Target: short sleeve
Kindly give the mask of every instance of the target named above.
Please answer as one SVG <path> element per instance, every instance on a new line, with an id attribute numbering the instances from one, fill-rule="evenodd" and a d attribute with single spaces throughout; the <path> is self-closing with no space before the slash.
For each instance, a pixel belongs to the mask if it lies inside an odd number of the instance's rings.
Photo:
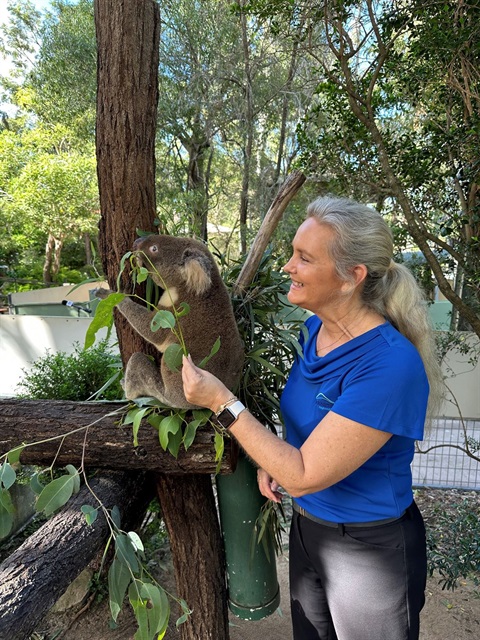
<path id="1" fill-rule="evenodd" d="M 421 358 L 416 350 L 388 346 L 383 352 L 375 354 L 375 358 L 367 358 L 349 371 L 342 382 L 342 390 L 332 407 L 332 411 L 357 422 L 390 433 L 419 440 L 423 439 L 423 434 L 429 389 L 428 381 Z"/>

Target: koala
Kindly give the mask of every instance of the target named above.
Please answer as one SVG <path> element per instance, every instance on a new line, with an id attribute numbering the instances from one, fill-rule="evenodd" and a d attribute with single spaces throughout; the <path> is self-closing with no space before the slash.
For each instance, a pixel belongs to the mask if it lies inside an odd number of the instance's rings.
<path id="1" fill-rule="evenodd" d="M 186 347 L 197 365 L 208 355 L 219 337 L 221 342 L 220 348 L 204 367 L 221 380 L 230 389 L 234 389 L 240 380 L 244 358 L 244 347 L 238 331 L 229 294 L 212 255 L 201 242 L 191 238 L 160 235 L 153 235 L 135 240 L 133 249 L 139 265 L 145 267 L 154 281 L 163 291 L 157 305 L 158 310 L 178 308 L 183 303 L 189 304 L 189 312 L 176 320 L 182 331 Z M 169 406 L 181 409 L 199 408 L 188 402 L 184 396 L 181 371 L 171 371 L 162 359 L 159 368 L 144 353 L 134 353 L 127 363 L 123 384 L 126 397 L 130 399 L 146 396 L 154 397 Z M 178 341 L 170 328 L 152 331 L 150 324 L 157 310 L 150 310 L 126 296 L 116 307 L 138 333 L 163 353 L 170 344 Z M 111 292 L 100 288 L 95 295 L 104 299 Z"/>

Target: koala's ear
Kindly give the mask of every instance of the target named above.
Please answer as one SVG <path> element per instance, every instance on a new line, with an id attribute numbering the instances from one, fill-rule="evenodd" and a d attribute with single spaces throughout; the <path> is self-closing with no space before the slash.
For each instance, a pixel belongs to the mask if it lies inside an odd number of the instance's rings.
<path id="1" fill-rule="evenodd" d="M 189 248 L 184 251 L 182 258 L 182 269 L 187 288 L 198 295 L 205 293 L 211 287 L 211 265 L 207 256 L 194 248 Z"/>

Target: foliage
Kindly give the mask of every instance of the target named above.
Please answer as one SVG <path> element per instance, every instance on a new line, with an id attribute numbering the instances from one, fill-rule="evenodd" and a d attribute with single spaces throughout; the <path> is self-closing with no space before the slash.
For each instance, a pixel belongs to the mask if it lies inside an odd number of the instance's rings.
<path id="1" fill-rule="evenodd" d="M 295 355 L 300 353 L 298 336 L 305 317 L 305 313 L 289 304 L 286 298 L 288 287 L 285 277 L 277 270 L 269 252 L 266 252 L 251 283 L 243 293 L 232 298 L 238 328 L 245 345 L 245 363 L 238 394 L 240 398 L 257 418 L 275 431 L 280 419 L 279 398 Z M 239 262 L 226 270 L 225 277 L 227 283 L 233 283 L 237 278 L 243 263 Z"/>
<path id="2" fill-rule="evenodd" d="M 120 384 L 120 377 L 122 372 L 120 357 L 112 352 L 111 348 L 106 340 L 102 340 L 93 349 L 85 350 L 77 343 L 72 354 L 68 354 L 64 352 L 48 353 L 34 362 L 30 370 L 24 372 L 24 376 L 20 383 L 21 397 L 37 399 L 46 399 L 79 401 L 93 399 L 115 400 L 123 398 L 123 391 Z"/>
<path id="3" fill-rule="evenodd" d="M 442 506 L 437 506 L 434 511 L 436 523 L 435 528 L 427 527 L 428 566 L 430 575 L 436 570 L 441 576 L 440 581 L 444 589 L 454 589 L 459 579 L 464 578 L 472 578 L 476 585 L 480 585 L 480 514 L 474 510 L 468 500 L 463 500 L 456 508 L 455 513 L 447 512 Z"/>

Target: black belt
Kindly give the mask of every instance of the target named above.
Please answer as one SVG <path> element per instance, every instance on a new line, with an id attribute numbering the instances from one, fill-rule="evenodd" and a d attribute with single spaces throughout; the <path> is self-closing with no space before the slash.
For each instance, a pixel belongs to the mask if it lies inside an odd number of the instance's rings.
<path id="1" fill-rule="evenodd" d="M 345 527 L 346 528 L 350 527 L 355 528 L 366 527 L 373 527 L 387 524 L 395 522 L 403 518 L 407 511 L 408 510 L 403 511 L 398 517 L 384 519 L 380 520 L 361 522 L 337 523 L 319 518 L 307 512 L 304 508 L 293 502 L 293 510 L 305 517 L 321 525 L 333 528 Z"/>

